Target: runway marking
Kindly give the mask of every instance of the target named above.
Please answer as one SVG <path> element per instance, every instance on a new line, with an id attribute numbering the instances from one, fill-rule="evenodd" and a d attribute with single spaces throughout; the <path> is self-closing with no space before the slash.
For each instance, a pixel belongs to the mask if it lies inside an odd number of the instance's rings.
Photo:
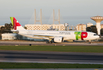
<path id="1" fill-rule="evenodd" d="M 93 70 L 97 70 L 99 69 L 95 69 Z"/>

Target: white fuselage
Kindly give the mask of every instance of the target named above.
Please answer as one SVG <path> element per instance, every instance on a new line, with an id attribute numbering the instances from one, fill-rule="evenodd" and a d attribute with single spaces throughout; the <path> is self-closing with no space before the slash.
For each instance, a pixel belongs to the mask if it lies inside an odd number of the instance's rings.
<path id="1" fill-rule="evenodd" d="M 28 37 L 32 35 L 32 37 L 36 38 L 35 37 L 35 35 L 42 36 L 42 37 L 45 36 L 43 37 L 48 36 L 59 37 L 63 37 L 64 40 L 77 40 L 76 35 L 78 35 L 77 38 L 78 36 L 78 40 L 83 40 L 79 37 L 82 37 L 77 34 L 74 33 L 77 32 L 81 32 L 79 31 L 48 31 L 34 30 L 21 30 L 20 29 L 19 34 L 25 35 L 29 36 Z M 99 36 L 92 32 L 87 32 L 87 34 L 88 34 L 86 38 L 83 39 L 85 40 L 92 40 L 99 39 Z"/>

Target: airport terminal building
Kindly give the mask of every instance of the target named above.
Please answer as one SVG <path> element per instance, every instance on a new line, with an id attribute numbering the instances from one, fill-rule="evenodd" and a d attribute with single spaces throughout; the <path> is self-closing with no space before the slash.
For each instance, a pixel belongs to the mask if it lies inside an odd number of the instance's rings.
<path id="1" fill-rule="evenodd" d="M 26 30 L 42 30 L 55 29 L 58 31 L 64 31 L 65 29 L 65 28 L 64 24 L 41 24 L 43 25 L 39 24 L 27 24 L 24 26 L 28 29 Z"/>

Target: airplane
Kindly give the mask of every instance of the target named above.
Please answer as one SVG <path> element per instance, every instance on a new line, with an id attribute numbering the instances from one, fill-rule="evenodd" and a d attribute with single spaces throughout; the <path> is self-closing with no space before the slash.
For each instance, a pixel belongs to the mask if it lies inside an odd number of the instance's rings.
<path id="1" fill-rule="evenodd" d="M 101 39 L 100 38 L 96 33 L 83 31 L 50 31 L 36 30 L 27 30 L 23 28 L 25 27 L 22 27 L 20 23 L 14 18 L 16 17 L 10 17 L 13 27 L 14 30 L 11 31 L 17 31 L 19 35 L 20 35 L 31 38 L 36 39 L 43 39 L 47 40 L 47 43 L 61 43 L 65 41 L 66 39 L 66 41 L 73 40 L 79 40 L 80 41 L 81 40 L 88 41 L 92 42 L 90 41 L 95 40 Z"/>

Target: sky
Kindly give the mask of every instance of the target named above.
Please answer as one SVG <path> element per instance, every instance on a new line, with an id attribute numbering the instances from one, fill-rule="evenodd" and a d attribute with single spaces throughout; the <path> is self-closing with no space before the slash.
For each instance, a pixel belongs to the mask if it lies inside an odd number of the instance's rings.
<path id="1" fill-rule="evenodd" d="M 10 19 L 11 16 L 16 18 L 21 24 L 22 25 L 24 26 L 26 24 L 34 24 L 34 9 L 36 9 L 37 18 L 39 19 L 40 17 L 39 18 L 40 9 L 42 9 L 42 12 L 43 24 L 52 24 L 53 22 L 53 8 L 55 11 L 56 19 L 58 16 L 58 9 L 60 9 L 60 20 L 61 24 L 68 23 L 70 24 L 68 25 L 74 25 L 74 26 L 80 23 L 86 24 L 86 23 L 90 22 L 94 24 L 96 24 L 92 19 L 91 21 L 90 17 L 100 15 L 98 16 L 103 16 L 103 0 L 0 0 L 0 25 L 4 25 L 5 23 L 9 23 L 11 22 Z M 58 24 L 58 22 L 55 22 L 55 24 Z M 36 24 L 40 24 L 39 22 Z M 101 24 L 103 23 L 102 21 Z"/>

